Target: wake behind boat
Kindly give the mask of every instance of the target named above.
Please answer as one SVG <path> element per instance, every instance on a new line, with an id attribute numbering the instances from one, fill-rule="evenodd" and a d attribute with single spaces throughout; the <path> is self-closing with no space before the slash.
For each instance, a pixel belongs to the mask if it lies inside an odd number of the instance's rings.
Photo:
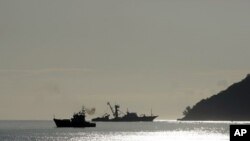
<path id="1" fill-rule="evenodd" d="M 115 104 L 114 109 L 108 101 L 107 105 L 109 106 L 112 113 L 113 114 L 113 118 L 109 118 L 110 116 L 110 114 L 105 113 L 102 117 L 98 117 L 91 120 L 97 122 L 101 121 L 99 122 L 133 122 L 148 121 L 148 122 L 152 121 L 156 118 L 159 117 L 154 115 L 153 115 L 151 110 L 151 115 L 149 116 L 145 116 L 147 115 L 143 114 L 140 116 L 136 115 L 138 114 L 133 112 L 129 112 L 127 111 L 125 115 L 122 111 L 119 110 L 120 106 Z M 119 115 L 124 115 L 122 116 Z"/>
<path id="2" fill-rule="evenodd" d="M 96 124 L 94 123 L 88 122 L 85 120 L 86 114 L 85 116 L 85 111 L 84 106 L 81 111 L 77 113 L 75 113 L 71 119 L 57 119 L 55 118 L 53 119 L 57 127 L 96 127 Z"/>

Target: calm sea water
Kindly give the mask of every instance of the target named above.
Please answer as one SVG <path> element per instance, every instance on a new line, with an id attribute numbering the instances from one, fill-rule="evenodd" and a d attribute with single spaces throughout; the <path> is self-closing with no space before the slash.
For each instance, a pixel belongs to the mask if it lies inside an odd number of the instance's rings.
<path id="1" fill-rule="evenodd" d="M 169 121 L 141 122 L 121 123 L 106 123 L 102 122 L 98 123 L 96 128 L 56 128 L 53 121 L 0 121 L 0 141 L 151 141 L 155 140 L 156 141 L 229 141 L 229 126 L 233 122 L 191 122 Z"/>

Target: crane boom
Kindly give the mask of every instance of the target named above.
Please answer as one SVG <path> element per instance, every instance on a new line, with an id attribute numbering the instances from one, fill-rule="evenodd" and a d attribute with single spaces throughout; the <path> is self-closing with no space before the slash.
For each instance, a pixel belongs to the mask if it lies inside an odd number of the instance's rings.
<path id="1" fill-rule="evenodd" d="M 109 102 L 107 104 L 110 108 L 113 115 L 115 117 L 116 114 L 115 113 L 112 107 Z"/>

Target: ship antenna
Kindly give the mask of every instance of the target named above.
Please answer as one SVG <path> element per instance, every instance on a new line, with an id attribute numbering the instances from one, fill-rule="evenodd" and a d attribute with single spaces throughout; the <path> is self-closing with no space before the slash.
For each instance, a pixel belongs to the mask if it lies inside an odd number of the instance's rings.
<path id="1" fill-rule="evenodd" d="M 153 116 L 152 109 L 151 107 L 151 116 Z"/>

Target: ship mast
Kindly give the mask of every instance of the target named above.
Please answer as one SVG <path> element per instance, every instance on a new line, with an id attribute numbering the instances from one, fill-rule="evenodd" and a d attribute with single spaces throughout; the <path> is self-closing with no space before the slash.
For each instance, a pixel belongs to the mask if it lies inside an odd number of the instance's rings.
<path id="1" fill-rule="evenodd" d="M 107 104 L 110 108 L 113 115 L 115 117 L 116 114 L 115 113 L 112 107 L 109 102 Z"/>
<path id="2" fill-rule="evenodd" d="M 115 105 L 115 118 L 118 118 L 118 111 L 120 106 L 119 105 Z"/>
<path id="3" fill-rule="evenodd" d="M 114 118 L 118 118 L 118 113 L 120 106 L 119 105 L 115 105 L 115 112 L 114 110 L 109 102 L 106 104 L 109 105 L 110 108 L 114 117 Z"/>

